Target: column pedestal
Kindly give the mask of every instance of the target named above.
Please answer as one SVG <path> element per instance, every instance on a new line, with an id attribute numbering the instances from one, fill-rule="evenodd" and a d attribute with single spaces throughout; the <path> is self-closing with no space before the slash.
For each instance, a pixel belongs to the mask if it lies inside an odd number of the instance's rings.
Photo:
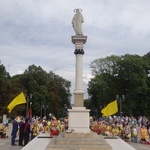
<path id="1" fill-rule="evenodd" d="M 88 133 L 90 132 L 89 123 L 89 111 L 91 110 L 84 108 L 86 107 L 73 107 L 72 109 L 68 109 L 69 115 L 69 130 L 72 130 L 73 129 L 75 133 Z"/>

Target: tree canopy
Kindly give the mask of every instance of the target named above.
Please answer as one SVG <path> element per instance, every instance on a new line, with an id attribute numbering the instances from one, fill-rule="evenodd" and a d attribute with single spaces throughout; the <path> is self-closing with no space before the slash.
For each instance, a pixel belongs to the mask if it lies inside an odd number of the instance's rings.
<path id="1" fill-rule="evenodd" d="M 122 115 L 132 115 L 136 116 L 143 115 L 150 116 L 150 77 L 148 77 L 148 75 L 150 76 L 150 65 L 149 52 L 148 54 L 143 56 L 133 55 L 126 54 L 122 56 L 115 56 L 117 55 L 108 56 L 105 58 L 101 58 L 97 59 L 90 63 L 90 66 L 92 70 L 92 75 L 94 76 L 91 80 L 88 85 L 88 91 L 90 98 L 91 105 L 90 106 L 98 111 L 98 114 L 100 114 L 101 109 L 105 107 L 108 103 L 116 99 L 116 95 L 119 95 L 118 103 L 119 105 L 121 100 L 122 108 Z M 122 96 L 125 96 L 125 99 L 122 98 Z"/>
<path id="2" fill-rule="evenodd" d="M 20 93 L 23 91 L 26 97 L 27 102 L 26 106 L 25 104 L 16 106 L 12 111 L 12 115 L 19 114 L 24 116 L 27 114 L 26 113 L 27 104 L 29 108 L 32 103 L 33 115 L 44 117 L 42 116 L 47 115 L 50 113 L 54 114 L 57 117 L 63 117 L 67 116 L 66 107 L 69 108 L 71 107 L 71 96 L 72 96 L 70 92 L 71 82 L 53 73 L 52 71 L 48 72 L 44 71 L 40 66 L 31 65 L 23 72 L 25 73 L 15 75 L 11 77 L 10 76 L 8 72 L 7 74 L 5 67 L 2 65 L 0 65 L 0 95 L 1 113 L 6 113 L 8 112 L 7 107 L 10 102 Z"/>

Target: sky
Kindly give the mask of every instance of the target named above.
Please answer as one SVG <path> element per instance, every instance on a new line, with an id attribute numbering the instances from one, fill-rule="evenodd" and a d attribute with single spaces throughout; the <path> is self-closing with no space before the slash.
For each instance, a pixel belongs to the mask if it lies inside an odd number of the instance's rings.
<path id="1" fill-rule="evenodd" d="M 70 81 L 72 85 L 71 90 L 72 92 L 74 90 L 75 74 L 75 56 L 74 54 L 75 46 L 71 41 L 71 37 L 75 35 L 71 22 L 75 13 L 73 10 L 77 8 L 82 9 L 82 14 L 84 18 L 84 22 L 82 25 L 84 35 L 87 36 L 87 41 L 84 46 L 85 53 L 83 56 L 83 86 L 85 93 L 85 98 L 88 98 L 87 90 L 87 84 L 91 77 L 91 71 L 89 64 L 96 59 L 100 58 L 104 58 L 111 55 L 137 54 L 142 56 L 146 54 L 150 51 L 150 0 L 74 0 L 76 1 L 68 0 L 0 0 L 0 62 L 4 65 L 11 76 L 23 73 L 31 65 L 41 66 L 47 72 L 51 71 Z"/>

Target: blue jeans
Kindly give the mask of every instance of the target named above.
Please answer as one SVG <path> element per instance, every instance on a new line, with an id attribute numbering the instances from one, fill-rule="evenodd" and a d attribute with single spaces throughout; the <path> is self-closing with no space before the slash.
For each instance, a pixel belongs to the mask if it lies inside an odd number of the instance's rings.
<path id="1" fill-rule="evenodd" d="M 133 136 L 132 138 L 133 142 L 137 143 L 137 137 Z"/>

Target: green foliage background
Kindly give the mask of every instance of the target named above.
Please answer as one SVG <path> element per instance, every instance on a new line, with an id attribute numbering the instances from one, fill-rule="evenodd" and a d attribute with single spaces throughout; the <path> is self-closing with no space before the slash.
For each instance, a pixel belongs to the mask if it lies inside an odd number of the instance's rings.
<path id="1" fill-rule="evenodd" d="M 35 116 L 39 116 L 43 117 L 43 115 L 47 115 L 47 117 L 49 113 L 51 113 L 57 117 L 66 117 L 67 113 L 66 108 L 70 108 L 71 106 L 71 94 L 70 92 L 71 82 L 57 75 L 50 71 L 48 73 L 45 71 L 39 66 L 32 65 L 28 67 L 23 74 L 16 75 L 11 77 L 8 72 L 6 72 L 4 65 L 0 65 L 0 112 L 1 114 L 8 113 L 7 107 L 10 102 L 19 94 L 23 91 L 25 95 L 28 102 L 28 106 L 31 101 L 32 103 L 33 115 Z M 26 116 L 26 109 L 27 105 L 26 104 L 22 104 L 17 106 L 12 110 L 11 115 L 20 115 Z M 30 95 L 32 94 L 32 100 L 30 96 Z"/>
<path id="2" fill-rule="evenodd" d="M 116 95 L 120 96 L 119 97 L 118 102 L 118 108 L 121 100 L 122 108 L 122 115 L 132 115 L 136 117 L 142 115 L 144 115 L 150 117 L 150 53 L 147 53 L 147 54 L 143 56 L 133 55 L 125 54 L 127 55 L 119 56 L 113 55 L 105 58 L 101 58 L 97 59 L 90 63 L 90 66 L 92 70 L 92 73 L 93 77 L 89 83 L 88 86 L 89 99 L 85 101 L 85 104 L 87 108 L 91 109 L 91 115 L 93 115 L 97 117 L 102 115 L 101 110 L 109 103 L 116 99 Z M 123 94 L 125 97 L 125 99 L 122 99 Z"/>
<path id="3" fill-rule="evenodd" d="M 95 60 L 90 63 L 90 67 L 92 71 L 93 78 L 89 81 L 88 85 L 88 89 L 89 99 L 84 100 L 84 104 L 86 108 L 91 110 L 90 115 L 98 118 L 102 115 L 101 111 L 107 104 L 116 99 L 116 95 L 120 96 L 118 97 L 118 106 L 120 101 L 122 105 L 122 115 L 132 115 L 136 117 L 141 115 L 145 116 L 150 117 L 150 52 L 143 56 L 126 54 L 121 56 L 112 55 L 105 58 L 99 58 Z M 7 106 L 17 95 L 23 91 L 26 95 L 28 102 L 32 101 L 33 115 L 38 116 L 48 115 L 50 113 L 54 114 L 57 117 L 63 117 L 67 116 L 67 108 L 71 108 L 71 96 L 72 96 L 70 92 L 71 82 L 53 73 L 52 71 L 48 72 L 44 71 L 40 66 L 31 65 L 25 70 L 23 74 L 19 74 L 11 77 L 6 70 L 4 65 L 0 65 L 0 114 L 8 113 Z M 18 114 L 25 116 L 26 114 L 26 104 L 16 106 L 13 110 L 11 114 L 14 115 Z M 121 98 L 124 94 L 125 99 Z M 32 99 L 30 98 L 30 94 L 32 94 Z"/>

